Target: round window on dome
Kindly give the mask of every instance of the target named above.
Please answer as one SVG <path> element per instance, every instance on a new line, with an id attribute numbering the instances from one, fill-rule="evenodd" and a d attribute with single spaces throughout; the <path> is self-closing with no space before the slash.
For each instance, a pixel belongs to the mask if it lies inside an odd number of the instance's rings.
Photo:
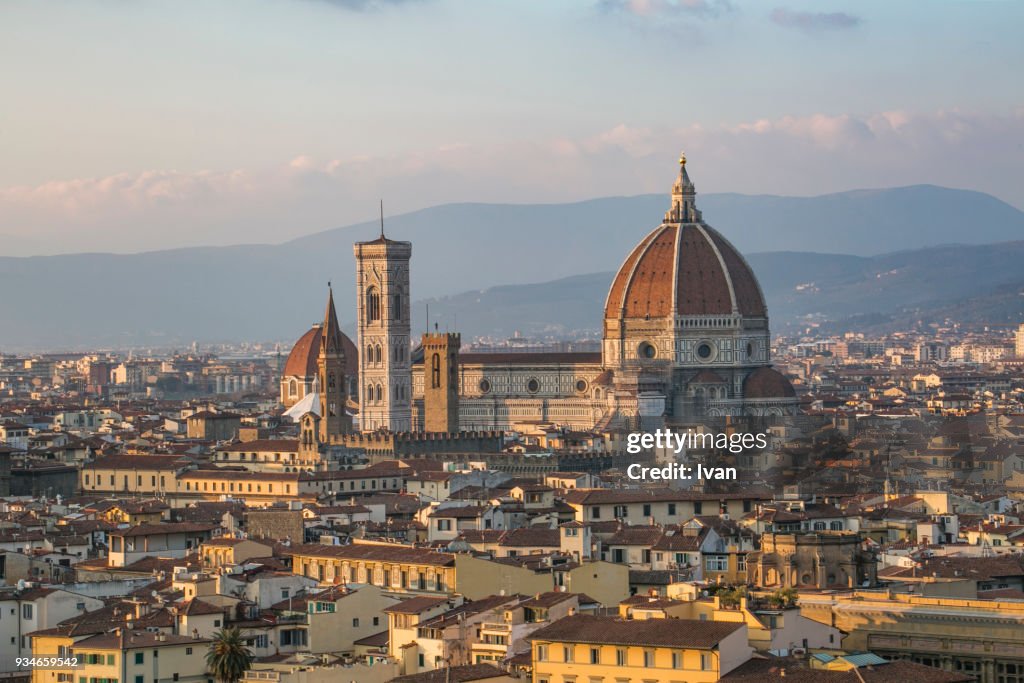
<path id="1" fill-rule="evenodd" d="M 531 378 L 527 384 L 527 390 L 531 393 L 535 393 L 539 391 L 540 386 L 539 381 L 535 378 Z"/>
<path id="2" fill-rule="evenodd" d="M 576 391 L 580 393 L 584 393 L 587 389 L 587 382 L 581 379 L 576 381 L 575 385 Z"/>
<path id="3" fill-rule="evenodd" d="M 713 350 L 710 344 L 705 341 L 697 346 L 696 353 L 699 358 L 703 360 L 707 360 L 712 357 Z"/>
<path id="4" fill-rule="evenodd" d="M 655 358 L 656 354 L 656 348 L 651 344 L 647 342 L 642 342 L 638 350 L 640 357 L 643 358 L 650 359 Z"/>
<path id="5" fill-rule="evenodd" d="M 479 389 L 481 393 L 486 394 L 490 392 L 491 386 L 490 382 L 486 379 L 482 379 L 479 383 Z"/>

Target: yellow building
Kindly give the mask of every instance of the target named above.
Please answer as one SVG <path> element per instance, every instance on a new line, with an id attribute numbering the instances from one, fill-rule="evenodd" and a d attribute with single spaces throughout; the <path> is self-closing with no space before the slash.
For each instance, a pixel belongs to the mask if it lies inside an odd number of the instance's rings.
<path id="1" fill-rule="evenodd" d="M 351 545 L 339 546 L 309 544 L 293 546 L 285 552 L 291 555 L 293 572 L 326 583 L 359 583 L 412 592 L 435 593 L 448 593 L 455 590 L 456 582 L 455 555 L 395 544 L 364 542 L 357 542 Z"/>
<path id="2" fill-rule="evenodd" d="M 802 615 L 797 607 L 773 607 L 766 601 L 740 597 L 737 605 L 723 605 L 719 597 L 698 599 L 694 596 L 688 598 L 635 595 L 619 603 L 619 615 L 624 619 L 673 619 L 741 623 L 746 624 L 749 644 L 756 651 L 786 651 L 793 648 L 836 648 L 842 641 L 843 634 L 839 629 L 824 625 Z"/>
<path id="3" fill-rule="evenodd" d="M 976 676 L 981 683 L 1020 683 L 1024 680 L 1024 602 L 933 597 L 875 591 L 858 591 L 844 594 L 802 594 L 799 602 L 802 615 L 849 633 L 842 643 L 843 648 L 852 651 L 869 651 L 889 659 L 906 659 L 952 672 Z"/>
<path id="4" fill-rule="evenodd" d="M 565 497 L 565 502 L 575 510 L 575 519 L 582 523 L 613 520 L 619 520 L 630 525 L 659 524 L 675 524 L 704 515 L 728 514 L 731 519 L 740 519 L 755 509 L 758 503 L 770 502 L 768 497 L 757 494 L 739 492 L 718 494 L 664 489 L 617 490 L 605 489 L 578 489 L 570 491 Z"/>
<path id="5" fill-rule="evenodd" d="M 161 501 L 153 499 L 149 500 L 133 500 L 120 502 L 112 506 L 103 513 L 102 517 L 107 521 L 118 524 L 136 525 L 141 524 L 156 524 L 165 520 L 164 513 L 169 511 L 169 506 Z"/>
<path id="6" fill-rule="evenodd" d="M 79 482 L 81 490 L 86 493 L 110 493 L 144 495 L 165 494 L 176 490 L 175 475 L 193 465 L 189 459 L 178 456 L 148 455 L 115 455 L 100 458 L 83 466 L 79 474 Z"/>
<path id="7" fill-rule="evenodd" d="M 224 496 L 242 498 L 255 503 L 262 501 L 270 502 L 277 499 L 296 499 L 300 497 L 298 473 L 242 472 L 230 470 L 203 470 L 186 471 L 177 477 L 177 494 L 183 498 L 217 500 Z"/>
<path id="8" fill-rule="evenodd" d="M 457 573 L 456 591 L 468 599 L 475 600 L 491 595 L 497 590 L 503 590 L 508 594 L 534 595 L 551 591 L 561 591 L 586 594 L 604 605 L 613 605 L 629 596 L 629 569 L 626 565 L 597 561 L 586 561 L 579 563 L 548 555 L 513 557 L 492 560 L 461 553 L 454 556 Z"/>
<path id="9" fill-rule="evenodd" d="M 175 681 L 186 683 L 206 683 L 209 678 L 204 657 L 211 641 L 205 639 L 121 628 L 76 640 L 72 635 L 33 635 L 33 654 L 37 657 L 58 655 L 78 658 L 78 668 L 58 669 L 33 669 L 31 683 L 56 683 L 61 680 L 75 683 L 161 683 Z"/>
<path id="10" fill-rule="evenodd" d="M 225 536 L 211 539 L 202 543 L 200 547 L 200 556 L 204 568 L 213 568 L 228 565 L 237 565 L 253 558 L 263 558 L 272 556 L 274 550 L 272 545 L 256 541 Z"/>
<path id="11" fill-rule="evenodd" d="M 646 683 L 711 682 L 746 662 L 751 654 L 745 624 L 675 619 L 633 620 L 585 615 L 571 615 L 537 631 L 532 636 L 533 683 L 567 683 L 573 681 L 642 681 Z"/>

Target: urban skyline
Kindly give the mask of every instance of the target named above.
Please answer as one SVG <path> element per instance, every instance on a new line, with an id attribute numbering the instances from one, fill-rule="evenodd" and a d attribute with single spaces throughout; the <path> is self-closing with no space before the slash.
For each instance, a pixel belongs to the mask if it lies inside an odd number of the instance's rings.
<path id="1" fill-rule="evenodd" d="M 1005 1 L 633 0 L 251 0 L 40 3 L 0 2 L 0 91 L 8 96 L 0 127 L 0 508 L 0 681 L 30 683 L 1024 683 L 1024 159 L 1023 3 Z"/>

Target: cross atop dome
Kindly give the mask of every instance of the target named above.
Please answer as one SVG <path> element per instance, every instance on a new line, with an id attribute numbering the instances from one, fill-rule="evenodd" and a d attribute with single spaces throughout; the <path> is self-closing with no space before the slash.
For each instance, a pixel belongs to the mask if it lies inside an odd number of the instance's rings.
<path id="1" fill-rule="evenodd" d="M 672 204 L 670 210 L 665 215 L 664 223 L 693 223 L 701 221 L 701 214 L 696 208 L 695 201 L 696 189 L 689 177 L 686 168 L 686 154 L 681 152 L 679 159 L 679 175 L 672 189 Z"/>

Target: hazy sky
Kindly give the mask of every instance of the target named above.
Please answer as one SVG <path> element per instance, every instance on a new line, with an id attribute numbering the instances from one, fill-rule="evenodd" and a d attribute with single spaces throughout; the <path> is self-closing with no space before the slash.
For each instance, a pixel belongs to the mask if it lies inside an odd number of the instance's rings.
<path id="1" fill-rule="evenodd" d="M 684 147 L 699 191 L 798 194 L 923 183 L 983 190 L 1024 208 L 1024 39 L 1024 2 L 1006 1 L 815 0 L 761 3 L 736 0 L 196 0 L 0 0 L 0 255 L 153 249 L 187 245 L 273 242 L 374 217 L 380 196 L 391 214 L 451 201 L 549 202 L 669 190 L 678 151 Z"/>

